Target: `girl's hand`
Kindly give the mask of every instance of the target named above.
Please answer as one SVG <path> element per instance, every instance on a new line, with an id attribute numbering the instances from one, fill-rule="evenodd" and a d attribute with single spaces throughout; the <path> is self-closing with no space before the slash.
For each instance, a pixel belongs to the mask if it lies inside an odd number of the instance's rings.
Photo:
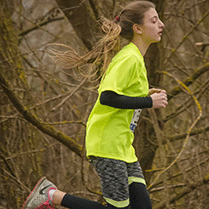
<path id="1" fill-rule="evenodd" d="M 162 108 L 160 107 L 164 108 L 166 107 L 168 103 L 167 100 L 167 95 L 165 90 L 161 90 L 161 91 L 157 93 L 153 93 L 149 96 L 152 98 L 153 104 L 153 108 Z"/>
<path id="2" fill-rule="evenodd" d="M 165 92 L 165 90 L 153 88 L 151 89 L 149 89 L 149 91 L 148 96 L 153 95 L 151 94 L 155 93 Z"/>

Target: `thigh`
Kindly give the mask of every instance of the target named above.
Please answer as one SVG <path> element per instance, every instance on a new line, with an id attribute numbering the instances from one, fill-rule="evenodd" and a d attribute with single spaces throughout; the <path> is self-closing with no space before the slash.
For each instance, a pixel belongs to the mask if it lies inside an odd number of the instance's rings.
<path id="1" fill-rule="evenodd" d="M 138 162 L 131 163 L 127 163 L 127 165 L 128 179 L 129 185 L 134 182 L 136 182 L 141 183 L 146 185 L 146 184 L 143 173 L 142 169 L 139 162 L 137 161 Z"/>
<path id="2" fill-rule="evenodd" d="M 129 205 L 129 192 L 128 175 L 126 163 L 122 161 L 111 159 L 95 157 L 94 157 L 90 159 L 95 168 L 100 178 L 101 182 L 101 187 L 104 198 L 107 202 L 116 207 L 125 207 Z"/>

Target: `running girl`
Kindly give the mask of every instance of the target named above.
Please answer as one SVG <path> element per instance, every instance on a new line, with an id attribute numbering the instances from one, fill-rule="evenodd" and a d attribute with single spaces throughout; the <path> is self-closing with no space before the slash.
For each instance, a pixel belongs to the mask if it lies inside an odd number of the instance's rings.
<path id="1" fill-rule="evenodd" d="M 88 119 L 86 133 L 86 146 L 87 156 L 94 166 L 101 180 L 101 187 L 103 196 L 107 203 L 106 206 L 96 202 L 74 196 L 58 190 L 56 186 L 44 177 L 39 181 L 32 192 L 27 199 L 23 207 L 24 209 L 45 208 L 54 208 L 54 205 L 59 205 L 73 209 L 114 209 L 118 208 L 127 209 L 149 209 L 152 207 L 142 170 L 139 163 L 132 145 L 134 138 L 134 130 L 142 108 L 165 108 L 167 104 L 167 96 L 165 90 L 155 89 L 149 90 L 146 70 L 143 57 L 151 43 L 155 43 L 160 41 L 164 25 L 160 19 L 153 3 L 146 1 L 135 1 L 123 9 L 115 21 L 108 21 L 104 22 L 106 28 L 118 29 L 121 36 L 129 40 L 129 44 L 122 48 L 112 60 L 108 67 L 106 72 L 103 77 L 98 92 L 98 98 L 94 107 Z M 110 33 L 100 43 L 108 44 L 103 41 L 105 40 L 111 41 Z M 114 37 L 115 40 L 119 37 Z"/>

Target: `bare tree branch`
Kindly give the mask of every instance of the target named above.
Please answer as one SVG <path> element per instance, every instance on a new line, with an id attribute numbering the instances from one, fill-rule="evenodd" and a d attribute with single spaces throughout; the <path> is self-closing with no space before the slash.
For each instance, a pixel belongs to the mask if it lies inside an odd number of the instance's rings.
<path id="1" fill-rule="evenodd" d="M 190 136 L 192 136 L 205 132 L 209 131 L 209 126 L 206 127 L 192 130 L 190 134 Z M 170 141 L 174 141 L 182 139 L 186 137 L 187 133 L 182 133 L 184 134 L 179 134 L 172 136 L 167 136 L 167 137 Z"/>
<path id="2" fill-rule="evenodd" d="M 177 193 L 172 195 L 169 199 L 169 202 L 172 203 L 173 203 L 186 195 L 197 188 L 198 187 L 208 183 L 209 181 L 209 174 L 205 176 L 205 178 L 193 183 L 192 183 L 181 190 Z M 157 206 L 153 208 L 155 209 L 161 209 L 165 208 L 166 200 L 165 200 L 160 203 L 161 204 L 155 205 Z"/>
<path id="3" fill-rule="evenodd" d="M 40 119 L 37 118 L 37 116 L 30 112 L 28 108 L 21 103 L 21 102 L 12 90 L 9 84 L 6 80 L 2 74 L 0 74 L 0 84 L 3 89 L 4 92 L 16 108 L 24 117 L 25 119 L 36 127 L 41 131 L 46 134 L 52 137 L 60 142 L 66 146 L 71 150 L 77 154 L 77 155 L 82 156 L 83 151 L 83 147 L 77 143 L 72 139 L 68 136 L 64 134 L 60 131 L 55 129 L 53 126 L 41 123 Z"/>
<path id="4" fill-rule="evenodd" d="M 187 144 L 188 143 L 190 134 L 192 130 L 196 124 L 200 119 L 202 116 L 202 108 L 199 102 L 195 96 L 193 94 L 189 88 L 183 83 L 171 74 L 167 72 L 163 72 L 165 73 L 171 77 L 173 77 L 176 81 L 177 82 L 181 85 L 182 89 L 186 91 L 185 92 L 192 96 L 193 99 L 197 106 L 199 111 L 199 115 L 198 116 L 189 128 L 187 132 L 186 139 L 185 139 L 181 150 L 178 154 L 174 161 L 171 164 L 158 174 L 158 175 L 154 180 L 153 182 L 148 188 L 152 187 L 163 173 L 170 169 L 180 158 L 184 151 Z M 167 206 L 167 201 L 166 204 Z M 157 119 L 156 120 L 157 122 Z"/>
<path id="5" fill-rule="evenodd" d="M 194 45 L 199 46 L 201 47 L 201 51 L 204 51 L 206 47 L 208 47 L 209 46 L 209 42 L 198 42 Z"/>
<path id="6" fill-rule="evenodd" d="M 19 34 L 19 36 L 23 36 L 26 35 L 31 32 L 37 29 L 38 29 L 43 26 L 48 24 L 49 23 L 62 20 L 65 18 L 63 17 L 58 17 L 56 18 L 47 20 L 39 24 L 27 29 L 27 30 L 24 31 Z"/>
<path id="7" fill-rule="evenodd" d="M 180 41 L 178 45 L 172 52 L 168 58 L 166 59 L 164 64 L 166 64 L 171 57 L 175 54 L 178 49 L 184 42 L 193 31 L 198 27 L 201 22 L 203 22 L 203 21 L 209 14 L 209 12 L 206 12 L 198 22 L 197 20 L 197 23 L 189 30 L 187 34 L 183 36 L 182 40 Z"/>
<path id="8" fill-rule="evenodd" d="M 176 117 L 189 108 L 193 103 L 193 102 L 192 98 L 189 98 L 185 100 L 183 104 L 176 108 L 173 112 L 168 115 L 163 119 L 162 120 L 164 123 L 171 119 L 174 119 L 172 118 Z M 207 80 L 195 93 L 194 91 L 194 95 L 200 94 L 197 96 L 198 100 L 202 97 L 204 92 L 208 90 L 209 79 L 207 79 Z"/>
<path id="9" fill-rule="evenodd" d="M 187 86 L 189 86 L 194 83 L 197 78 L 206 72 L 209 71 L 209 63 L 207 62 L 204 66 L 195 70 L 193 74 L 189 77 L 188 77 L 181 82 L 183 83 Z M 176 86 L 170 91 L 168 96 L 168 100 L 172 99 L 173 97 L 177 95 L 183 91 L 181 85 L 178 85 Z"/>

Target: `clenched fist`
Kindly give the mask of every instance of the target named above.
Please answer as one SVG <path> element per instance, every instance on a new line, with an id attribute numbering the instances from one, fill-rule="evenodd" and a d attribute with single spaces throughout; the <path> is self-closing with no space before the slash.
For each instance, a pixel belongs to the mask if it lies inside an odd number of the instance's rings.
<path id="1" fill-rule="evenodd" d="M 164 108 L 166 107 L 168 103 L 167 99 L 167 95 L 165 90 L 157 89 L 151 89 L 150 88 L 149 93 L 148 95 L 152 98 L 153 104 L 153 108 L 162 108 L 160 107 Z"/>

